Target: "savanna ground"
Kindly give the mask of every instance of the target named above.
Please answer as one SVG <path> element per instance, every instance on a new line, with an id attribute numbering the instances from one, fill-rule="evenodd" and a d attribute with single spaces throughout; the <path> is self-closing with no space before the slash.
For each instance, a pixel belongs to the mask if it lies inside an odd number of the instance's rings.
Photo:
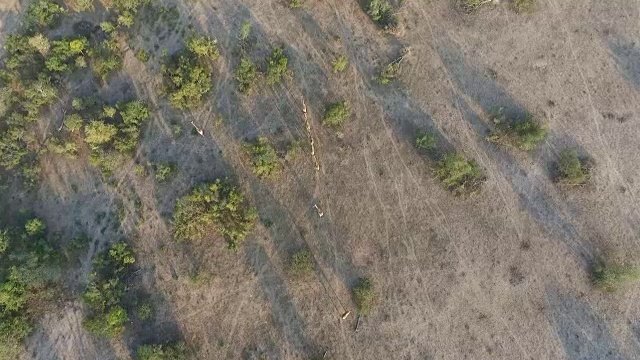
<path id="1" fill-rule="evenodd" d="M 68 92 L 95 93 L 113 101 L 135 97 L 148 103 L 152 111 L 135 156 L 140 161 L 175 163 L 179 171 L 169 183 L 134 175 L 134 161 L 115 172 L 109 185 L 85 158 L 43 157 L 41 179 L 34 194 L 17 193 L 3 199 L 6 212 L 31 205 L 52 231 L 70 234 L 82 230 L 93 240 L 81 266 L 68 277 L 69 290 L 40 321 L 27 343 L 24 359 L 127 359 L 140 342 L 183 339 L 198 359 L 307 359 L 325 354 L 332 359 L 624 359 L 640 358 L 640 289 L 630 286 L 617 293 L 604 293 L 591 286 L 590 269 L 599 257 L 634 263 L 638 254 L 640 125 L 640 4 L 632 1 L 539 0 L 535 13 L 519 14 L 504 6 L 483 7 L 471 15 L 460 11 L 452 1 L 405 0 L 397 12 L 403 28 L 396 35 L 380 31 L 355 1 L 306 0 L 301 8 L 290 9 L 280 0 L 154 1 L 154 5 L 173 9 L 169 21 L 156 19 L 141 9 L 121 71 L 105 85 L 89 79 L 73 79 Z M 93 255 L 107 245 L 134 231 L 137 235 L 130 242 L 138 259 L 129 286 L 151 298 L 157 310 L 151 326 L 130 325 L 122 337 L 110 340 L 95 338 L 82 327 L 83 307 L 78 295 L 86 285 Z M 198 183 L 226 176 L 238 183 L 259 213 L 258 228 L 234 251 L 216 237 L 180 244 L 172 239 L 171 218 L 175 200 Z M 221 56 L 214 67 L 214 87 L 200 109 L 178 112 L 160 95 L 162 51 L 172 54 L 181 47 L 184 33 L 191 30 L 217 38 Z M 414 148 L 414 136 L 419 129 L 433 131 L 444 145 L 473 157 L 488 177 L 480 194 L 456 199 L 433 177 L 429 158 Z M 252 23 L 250 54 L 260 68 L 273 47 L 283 45 L 289 57 L 290 77 L 280 85 L 259 84 L 250 96 L 239 95 L 234 78 L 240 29 L 244 19 Z M 529 112 L 545 120 L 550 135 L 539 148 L 527 154 L 507 150 L 486 141 L 490 123 L 487 115 L 499 106 L 514 114 Z M 277 179 L 259 179 L 247 163 L 243 142 L 265 135 L 281 151 L 292 141 L 304 142 L 299 155 L 285 162 Z M 551 165 L 565 146 L 576 147 L 591 157 L 596 167 L 587 187 L 561 188 L 551 180 Z M 360 277 L 370 277 L 377 294 L 372 312 L 361 318 L 357 333 L 351 289 Z M 353 115 L 339 131 L 320 125 L 325 105 L 347 98 Z M 285 269 L 292 253 L 305 247 L 311 251 L 316 271 L 304 281 L 290 277 Z M 0 5 L 0 43 L 19 25 L 26 2 L 6 0 Z M 384 86 L 373 79 L 381 67 L 395 58 L 409 47 L 399 80 Z M 70 13 L 57 31 L 64 35 L 79 21 L 101 22 L 100 5 L 91 13 Z M 305 97 L 321 170 L 317 174 L 307 147 L 307 130 L 301 109 Z M 38 124 L 43 134 L 55 131 L 62 119 L 62 110 L 55 107 Z M 345 72 L 334 74 L 331 61 L 343 54 L 350 60 Z M 148 50 L 151 59 L 144 64 L 134 54 L 140 47 Z M 193 133 L 191 121 L 204 130 L 204 137 Z M 183 128 L 183 136 L 174 136 L 175 125 Z M 120 210 L 121 226 L 111 226 Z"/>

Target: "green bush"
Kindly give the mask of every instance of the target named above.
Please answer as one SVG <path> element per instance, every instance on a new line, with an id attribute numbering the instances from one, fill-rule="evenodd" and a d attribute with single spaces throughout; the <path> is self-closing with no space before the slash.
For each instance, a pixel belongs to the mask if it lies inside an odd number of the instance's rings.
<path id="1" fill-rule="evenodd" d="M 73 114 L 66 116 L 63 121 L 64 125 L 68 131 L 72 133 L 76 133 L 80 131 L 82 128 L 84 123 L 82 117 L 78 114 Z"/>
<path id="2" fill-rule="evenodd" d="M 330 127 L 339 127 L 343 125 L 351 116 L 351 112 L 349 102 L 345 100 L 340 102 L 329 105 L 326 109 L 323 120 L 323 124 Z"/>
<path id="3" fill-rule="evenodd" d="M 624 285 L 630 283 L 640 280 L 640 268 L 636 266 L 607 264 L 603 262 L 598 262 L 593 270 L 592 275 L 593 284 L 599 289 L 606 292 L 612 292 L 617 290 Z"/>
<path id="4" fill-rule="evenodd" d="M 391 4 L 388 0 L 361 0 L 361 4 L 362 3 L 366 12 L 374 22 L 380 27 L 386 30 L 393 30 L 397 27 L 398 23 L 397 17 L 394 13 L 393 8 Z"/>
<path id="5" fill-rule="evenodd" d="M 493 120 L 495 126 L 491 134 L 487 139 L 492 142 L 526 151 L 533 150 L 546 139 L 547 133 L 546 129 L 530 116 L 526 117 L 520 121 L 510 120 L 500 111 Z"/>
<path id="6" fill-rule="evenodd" d="M 51 0 L 36 0 L 28 6 L 25 19 L 28 24 L 43 27 L 52 27 L 58 25 L 61 15 L 67 12 L 66 10 L 55 2 Z"/>
<path id="7" fill-rule="evenodd" d="M 82 298 L 89 311 L 84 324 L 87 330 L 99 336 L 112 337 L 119 336 L 123 332 L 129 317 L 122 303 L 124 294 L 126 290 L 125 280 L 131 269 L 131 265 L 136 261 L 130 246 L 123 242 L 113 243 L 109 249 L 98 254 L 93 263 L 92 281 L 83 294 Z"/>
<path id="8" fill-rule="evenodd" d="M 78 154 L 78 148 L 77 144 L 73 141 L 64 141 L 57 138 L 50 138 L 47 142 L 47 150 L 55 154 L 64 155 L 72 159 L 76 158 Z"/>
<path id="9" fill-rule="evenodd" d="M 348 59 L 345 55 L 341 55 L 332 61 L 333 72 L 336 73 L 341 72 L 345 70 L 349 63 Z"/>
<path id="10" fill-rule="evenodd" d="M 139 49 L 136 53 L 136 58 L 142 62 L 144 63 L 148 62 L 148 61 L 150 57 L 149 53 L 144 49 Z"/>
<path id="11" fill-rule="evenodd" d="M 217 41 L 206 36 L 193 36 L 188 40 L 187 45 L 188 50 L 193 53 L 201 57 L 207 58 L 211 60 L 216 60 L 219 56 L 219 52 L 217 44 Z"/>
<path id="12" fill-rule="evenodd" d="M 399 74 L 401 65 L 401 61 L 395 61 L 390 63 L 383 68 L 380 74 L 377 78 L 377 81 L 381 84 L 385 85 L 396 79 Z"/>
<path id="13" fill-rule="evenodd" d="M 360 278 L 357 283 L 353 289 L 353 297 L 358 313 L 362 315 L 367 315 L 370 311 L 374 304 L 376 296 L 373 286 L 371 282 L 368 278 Z"/>
<path id="14" fill-rule="evenodd" d="M 461 0 L 461 6 L 464 11 L 468 13 L 472 13 L 478 9 L 483 5 L 490 3 L 490 1 L 486 0 Z"/>
<path id="15" fill-rule="evenodd" d="M 275 149 L 271 146 L 265 137 L 258 137 L 254 142 L 246 146 L 248 152 L 251 159 L 251 164 L 253 168 L 253 172 L 259 177 L 264 178 L 272 177 L 279 172 L 281 164 Z"/>
<path id="16" fill-rule="evenodd" d="M 138 306 L 137 313 L 140 320 L 145 321 L 150 320 L 154 315 L 155 310 L 152 304 L 148 302 L 144 302 Z"/>
<path id="17" fill-rule="evenodd" d="M 179 199 L 176 204 L 174 215 L 174 238 L 179 241 L 196 240 L 201 238 L 210 233 L 211 229 L 215 229 L 220 234 L 226 238 L 230 246 L 234 247 L 252 231 L 255 225 L 256 211 L 248 205 L 239 189 L 227 182 L 219 179 L 212 183 L 204 184 L 197 187 L 189 194 Z"/>
<path id="18" fill-rule="evenodd" d="M 114 138 L 118 132 L 118 130 L 116 126 L 112 124 L 108 124 L 103 121 L 99 120 L 95 120 L 85 126 L 85 142 L 93 148 L 99 147 L 101 145 L 111 142 Z"/>
<path id="19" fill-rule="evenodd" d="M 93 11 L 94 9 L 93 0 L 72 0 L 69 2 L 71 7 L 76 11 L 78 12 L 89 11 Z"/>
<path id="20" fill-rule="evenodd" d="M 303 0 L 288 0 L 288 4 L 290 8 L 300 8 L 302 5 Z"/>
<path id="21" fill-rule="evenodd" d="M 580 159 L 576 150 L 572 149 L 563 149 L 560 153 L 560 157 L 557 164 L 557 175 L 556 180 L 560 183 L 570 185 L 582 185 L 586 183 L 590 176 L 590 170 L 586 162 Z"/>
<path id="22" fill-rule="evenodd" d="M 278 47 L 268 56 L 266 60 L 267 64 L 267 71 L 266 78 L 267 84 L 272 85 L 279 83 L 287 75 L 288 59 L 284 54 L 284 50 L 282 47 Z"/>
<path id="23" fill-rule="evenodd" d="M 416 137 L 415 142 L 416 147 L 421 150 L 431 151 L 435 149 L 437 145 L 437 137 L 433 134 L 429 132 L 423 131 L 419 131 Z"/>
<path id="24" fill-rule="evenodd" d="M 156 180 L 160 182 L 164 182 L 168 181 L 176 175 L 177 169 L 175 165 L 176 164 L 165 163 L 161 163 L 156 165 L 155 176 Z"/>
<path id="25" fill-rule="evenodd" d="M 45 64 L 48 70 L 52 72 L 62 72 L 72 70 L 78 58 L 82 58 L 83 54 L 88 47 L 88 41 L 85 37 L 71 40 L 67 39 L 52 41 L 51 54 L 46 60 Z"/>
<path id="26" fill-rule="evenodd" d="M 307 249 L 294 253 L 290 260 L 288 268 L 289 272 L 293 275 L 299 277 L 304 277 L 309 275 L 313 272 L 315 267 L 312 253 Z"/>
<path id="27" fill-rule="evenodd" d="M 104 83 L 112 73 L 118 71 L 122 68 L 123 64 L 122 56 L 119 52 L 118 45 L 115 40 L 111 39 L 112 40 L 106 40 L 88 50 L 88 54 L 90 58 L 93 71 Z"/>
<path id="28" fill-rule="evenodd" d="M 188 350 L 184 343 L 180 342 L 175 343 L 155 344 L 146 344 L 139 347 L 136 352 L 136 360 L 187 360 L 189 357 Z"/>
<path id="29" fill-rule="evenodd" d="M 240 93 L 247 94 L 249 93 L 256 79 L 256 74 L 257 72 L 255 64 L 246 56 L 241 58 L 239 65 L 235 72 L 235 78 L 238 83 L 238 89 Z"/>
<path id="30" fill-rule="evenodd" d="M 442 160 L 437 163 L 434 173 L 437 178 L 442 181 L 446 188 L 453 192 L 456 195 L 467 195 L 475 193 L 479 191 L 485 178 L 481 170 L 475 162 L 467 160 L 459 153 L 453 152 L 444 156 Z"/>
<path id="31" fill-rule="evenodd" d="M 212 86 L 211 73 L 209 69 L 199 63 L 194 55 L 187 53 L 180 55 L 176 58 L 167 66 L 163 66 L 164 88 L 165 93 L 168 94 L 170 102 L 175 108 L 185 110 L 198 108 L 202 103 L 204 96 L 210 92 Z"/>
<path id="32" fill-rule="evenodd" d="M 247 42 L 251 33 L 252 29 L 252 25 L 250 21 L 248 20 L 243 20 L 240 27 L 240 33 L 239 38 L 242 43 Z"/>

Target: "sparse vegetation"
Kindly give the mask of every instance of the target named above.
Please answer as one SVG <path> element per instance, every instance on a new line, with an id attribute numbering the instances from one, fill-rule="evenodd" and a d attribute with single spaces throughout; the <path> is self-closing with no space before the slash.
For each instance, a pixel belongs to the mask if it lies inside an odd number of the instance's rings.
<path id="1" fill-rule="evenodd" d="M 303 0 L 287 0 L 290 8 L 298 8 L 302 6 L 302 4 Z"/>
<path id="2" fill-rule="evenodd" d="M 599 261 L 594 268 L 592 274 L 593 284 L 599 289 L 606 292 L 614 292 L 624 285 L 630 283 L 640 280 L 640 268 L 636 266 L 626 265 L 609 264 Z"/>
<path id="3" fill-rule="evenodd" d="M 242 43 L 246 43 L 248 40 L 251 34 L 252 29 L 252 25 L 251 21 L 247 20 L 243 20 L 241 24 L 240 31 L 239 39 Z"/>
<path id="4" fill-rule="evenodd" d="M 323 120 L 323 124 L 330 127 L 340 127 L 350 118 L 351 114 L 350 106 L 348 101 L 342 101 L 337 103 L 332 104 L 327 107 Z"/>
<path id="5" fill-rule="evenodd" d="M 152 344 L 146 344 L 139 347 L 136 352 L 136 360 L 187 360 L 189 357 L 188 350 L 183 342 L 178 342 L 176 343 Z"/>
<path id="6" fill-rule="evenodd" d="M 304 249 L 294 253 L 290 260 L 288 267 L 289 272 L 294 276 L 299 277 L 304 277 L 310 275 L 314 271 L 314 267 L 313 255 L 308 249 Z"/>
<path id="7" fill-rule="evenodd" d="M 341 72 L 345 70 L 349 63 L 348 58 L 344 55 L 340 55 L 332 61 L 333 73 L 337 73 Z"/>
<path id="8" fill-rule="evenodd" d="M 394 30 L 398 25 L 398 20 L 394 12 L 393 8 L 391 4 L 388 0 L 360 0 L 367 14 L 378 26 L 386 30 Z"/>
<path id="9" fill-rule="evenodd" d="M 241 58 L 239 65 L 235 73 L 235 78 L 238 83 L 238 89 L 240 93 L 247 94 L 249 93 L 256 79 L 256 74 L 257 72 L 255 64 L 246 56 Z"/>
<path id="10" fill-rule="evenodd" d="M 487 140 L 504 146 L 513 147 L 525 151 L 529 151 L 534 149 L 546 139 L 547 134 L 547 130 L 536 121 L 532 116 L 528 115 L 523 120 L 512 120 L 507 118 L 501 110 L 493 119 L 494 124 L 494 128 Z"/>
<path id="11" fill-rule="evenodd" d="M 168 163 L 161 163 L 156 165 L 155 174 L 156 180 L 160 182 L 166 182 L 172 179 L 176 175 L 177 169 L 176 164 Z"/>
<path id="12" fill-rule="evenodd" d="M 570 185 L 582 185 L 586 183 L 590 176 L 590 171 L 589 167 L 585 161 L 580 159 L 576 150 L 572 149 L 563 149 L 560 153 L 560 157 L 556 166 L 557 168 L 557 173 L 556 180 L 560 183 Z"/>
<path id="13" fill-rule="evenodd" d="M 475 11 L 484 5 L 492 2 L 494 0 L 461 0 L 461 6 L 464 11 L 468 13 L 471 13 Z"/>
<path id="14" fill-rule="evenodd" d="M 446 188 L 453 192 L 456 196 L 463 195 L 468 195 L 478 192 L 485 178 L 481 170 L 475 162 L 467 160 L 460 154 L 455 151 L 444 156 L 442 160 L 437 163 L 434 173 L 438 179 L 442 181 Z"/>
<path id="15" fill-rule="evenodd" d="M 265 178 L 273 177 L 279 172 L 281 164 L 275 149 L 271 145 L 265 137 L 258 137 L 253 143 L 247 144 L 246 148 L 250 157 L 253 171 L 258 177 Z"/>
<path id="16" fill-rule="evenodd" d="M 239 189 L 225 181 L 218 179 L 213 183 L 209 183 L 198 186 L 189 194 L 179 199 L 176 204 L 174 215 L 174 238 L 179 241 L 197 240 L 210 233 L 213 228 L 228 241 L 230 247 L 234 247 L 240 242 L 253 230 L 257 216 L 256 211 L 248 205 Z"/>
<path id="17" fill-rule="evenodd" d="M 282 47 L 278 47 L 268 56 L 266 60 L 267 64 L 267 68 L 266 79 L 268 85 L 274 85 L 282 81 L 282 80 L 287 74 L 288 59 L 284 54 L 284 50 Z"/>
<path id="18" fill-rule="evenodd" d="M 525 13 L 534 11 L 536 6 L 536 0 L 512 0 L 511 3 L 512 8 L 518 13 Z"/>
<path id="19" fill-rule="evenodd" d="M 377 81 L 381 84 L 385 85 L 388 84 L 398 76 L 400 71 L 401 61 L 395 61 L 390 63 L 383 68 L 379 76 L 377 77 Z"/>
<path id="20" fill-rule="evenodd" d="M 175 108 L 184 110 L 195 109 L 201 105 L 206 94 L 208 94 L 212 86 L 211 74 L 209 69 L 198 62 L 197 57 L 188 53 L 179 54 L 169 65 L 164 65 L 162 71 L 164 79 L 164 91 L 169 97 L 170 102 Z"/>
<path id="21" fill-rule="evenodd" d="M 415 142 L 416 147 L 421 150 L 431 151 L 435 149 L 437 145 L 437 140 L 436 136 L 432 133 L 424 131 L 419 131 L 416 137 Z"/>
<path id="22" fill-rule="evenodd" d="M 353 297 L 358 313 L 362 315 L 367 315 L 371 310 L 374 304 L 376 296 L 373 286 L 372 282 L 367 278 L 360 278 L 356 284 L 353 289 Z"/>

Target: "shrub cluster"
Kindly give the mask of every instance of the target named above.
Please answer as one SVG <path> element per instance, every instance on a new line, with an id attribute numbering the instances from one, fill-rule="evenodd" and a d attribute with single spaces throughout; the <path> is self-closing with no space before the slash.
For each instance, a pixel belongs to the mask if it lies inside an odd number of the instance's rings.
<path id="1" fill-rule="evenodd" d="M 330 105 L 326 108 L 325 113 L 323 120 L 323 124 L 330 127 L 339 127 L 343 125 L 351 116 L 351 112 L 349 102 L 345 100 L 340 102 L 334 103 Z"/>
<path id="2" fill-rule="evenodd" d="M 485 177 L 477 164 L 473 161 L 468 160 L 463 156 L 455 151 L 444 156 L 442 160 L 437 163 L 434 172 L 435 176 L 444 184 L 446 188 L 450 190 L 457 196 L 464 195 L 469 195 L 479 191 L 483 182 L 485 181 Z"/>
<path id="3" fill-rule="evenodd" d="M 289 272 L 294 276 L 299 277 L 304 277 L 309 275 L 313 272 L 315 267 L 312 253 L 308 249 L 304 249 L 294 253 L 290 260 L 288 267 Z"/>
<path id="4" fill-rule="evenodd" d="M 145 344 L 139 347 L 136 352 L 136 360 L 185 360 L 189 359 L 189 352 L 186 346 L 183 342 L 177 342 L 173 343 L 149 344 Z"/>
<path id="5" fill-rule="evenodd" d="M 88 331 L 100 336 L 113 337 L 119 336 L 123 332 L 129 316 L 123 305 L 123 298 L 126 287 L 125 278 L 129 273 L 135 260 L 133 253 L 129 246 L 123 242 L 116 242 L 109 249 L 102 252 L 94 259 L 93 265 L 92 280 L 83 294 L 82 297 L 89 310 L 87 317 L 84 324 Z"/>
<path id="6" fill-rule="evenodd" d="M 582 185 L 586 183 L 590 176 L 590 167 L 585 160 L 580 159 L 576 150 L 572 149 L 563 149 L 560 153 L 560 157 L 556 166 L 557 173 L 556 176 L 556 181 L 563 184 L 572 185 Z"/>
<path id="7" fill-rule="evenodd" d="M 361 0 L 361 3 L 365 10 L 365 11 L 373 21 L 375 23 L 380 27 L 386 30 L 394 30 L 398 25 L 398 21 L 397 17 L 394 13 L 393 8 L 391 4 L 388 0 Z"/>
<path id="8" fill-rule="evenodd" d="M 533 150 L 545 140 L 547 135 L 547 130 L 537 121 L 530 115 L 521 120 L 508 119 L 501 110 L 493 119 L 494 124 L 494 128 L 487 140 L 492 142 L 526 151 Z"/>
<path id="9" fill-rule="evenodd" d="M 267 68 L 266 77 L 267 84 L 272 85 L 279 83 L 286 76 L 287 72 L 288 62 L 288 58 L 284 55 L 284 51 L 283 47 L 276 47 L 272 52 L 266 59 L 267 64 Z"/>
<path id="10" fill-rule="evenodd" d="M 367 278 L 360 278 L 356 284 L 353 289 L 353 297 L 358 313 L 362 315 L 367 315 L 370 311 L 374 304 L 376 296 L 373 286 L 372 282 Z"/>
<path id="11" fill-rule="evenodd" d="M 628 283 L 631 283 L 640 280 L 640 268 L 636 266 L 626 265 L 607 264 L 600 261 L 595 266 L 592 273 L 592 280 L 594 285 L 601 290 L 607 292 L 612 292 L 617 290 L 622 286 Z"/>
<path id="12" fill-rule="evenodd" d="M 203 184 L 197 187 L 189 194 L 179 199 L 176 204 L 174 214 L 174 238 L 179 241 L 196 240 L 202 238 L 214 229 L 228 241 L 230 247 L 234 247 L 241 241 L 253 230 L 257 216 L 255 209 L 249 206 L 240 190 L 226 181 L 218 179 L 213 183 Z"/>
<path id="13" fill-rule="evenodd" d="M 247 94 L 249 93 L 252 87 L 255 82 L 257 74 L 257 69 L 255 65 L 248 56 L 243 56 L 240 60 L 240 62 L 235 72 L 235 78 L 238 83 L 238 89 L 240 93 Z"/>
<path id="14" fill-rule="evenodd" d="M 251 164 L 253 168 L 253 172 L 259 177 L 264 178 L 274 177 L 279 171 L 281 166 L 279 158 L 276 151 L 265 137 L 258 137 L 254 142 L 246 145 L 247 152 L 250 157 Z"/>

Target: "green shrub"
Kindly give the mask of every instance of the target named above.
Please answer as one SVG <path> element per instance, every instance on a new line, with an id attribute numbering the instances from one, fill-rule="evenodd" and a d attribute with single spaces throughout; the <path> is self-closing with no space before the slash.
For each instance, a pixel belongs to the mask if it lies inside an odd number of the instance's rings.
<path id="1" fill-rule="evenodd" d="M 461 0 L 461 6 L 464 11 L 468 13 L 472 13 L 478 9 L 483 5 L 487 4 L 491 2 L 491 0 Z"/>
<path id="2" fill-rule="evenodd" d="M 79 132 L 82 128 L 83 124 L 83 120 L 79 114 L 72 114 L 65 117 L 63 122 L 65 127 L 66 127 L 69 132 L 74 133 Z"/>
<path id="3" fill-rule="evenodd" d="M 46 56 L 49 52 L 51 45 L 48 39 L 45 35 L 39 33 L 35 35 L 28 38 L 28 42 L 30 46 L 36 49 L 42 56 Z"/>
<path id="4" fill-rule="evenodd" d="M 72 68 L 76 63 L 76 58 L 82 58 L 84 52 L 88 47 L 88 41 L 85 37 L 71 40 L 67 39 L 52 41 L 51 53 L 45 63 L 48 70 L 52 72 L 63 72 L 68 70 L 72 70 Z"/>
<path id="5" fill-rule="evenodd" d="M 9 235 L 7 230 L 0 230 L 0 256 L 5 253 L 8 248 L 9 244 Z"/>
<path id="6" fill-rule="evenodd" d="M 464 158 L 460 153 L 453 152 L 444 156 L 442 160 L 437 163 L 434 173 L 437 178 L 442 181 L 446 188 L 453 192 L 456 195 L 468 195 L 478 192 L 485 178 L 477 164 Z"/>
<path id="7" fill-rule="evenodd" d="M 164 88 L 165 93 L 168 94 L 170 102 L 175 108 L 185 110 L 198 108 L 202 103 L 204 96 L 209 93 L 212 86 L 211 74 L 208 68 L 198 63 L 197 59 L 194 55 L 188 54 L 181 54 L 171 63 L 167 66 L 163 66 Z"/>
<path id="8" fill-rule="evenodd" d="M 257 72 L 255 64 L 246 56 L 241 58 L 239 65 L 235 72 L 235 78 L 238 83 L 238 89 L 241 93 L 245 94 L 249 93 L 256 79 L 256 74 Z"/>
<path id="9" fill-rule="evenodd" d="M 116 126 L 112 124 L 108 124 L 103 121 L 99 120 L 95 120 L 85 126 L 85 142 L 90 146 L 94 148 L 100 145 L 108 143 L 112 141 L 118 132 L 118 130 Z"/>
<path id="10" fill-rule="evenodd" d="M 175 343 L 155 344 L 146 344 L 139 347 L 136 352 L 136 360 L 187 360 L 189 357 L 188 350 L 184 343 L 180 342 Z"/>
<path id="11" fill-rule="evenodd" d="M 556 180 L 560 183 L 570 185 L 582 185 L 586 183 L 590 176 L 590 170 L 586 162 L 580 159 L 576 150 L 572 149 L 563 149 L 560 153 L 560 157 L 557 164 L 557 175 Z"/>
<path id="12" fill-rule="evenodd" d="M 368 278 L 360 278 L 357 283 L 353 289 L 353 297 L 358 313 L 362 315 L 367 315 L 370 311 L 375 301 L 376 295 L 371 282 Z"/>
<path id="13" fill-rule="evenodd" d="M 78 12 L 89 11 L 93 11 L 94 9 L 93 0 L 72 0 L 69 2 L 71 7 L 76 11 Z"/>
<path id="14" fill-rule="evenodd" d="M 131 266 L 136 260 L 130 247 L 124 242 L 113 243 L 109 249 L 98 254 L 93 263 L 92 281 L 83 294 L 82 298 L 89 311 L 84 324 L 87 330 L 99 336 L 114 337 L 121 335 L 128 320 L 128 315 L 122 304 L 124 294 L 126 290 L 125 280 L 131 270 Z"/>
<path id="15" fill-rule="evenodd" d="M 511 5 L 514 10 L 518 13 L 522 13 L 531 12 L 535 10 L 536 4 L 536 0 L 512 0 Z"/>
<path id="16" fill-rule="evenodd" d="M 393 30 L 398 26 L 398 21 L 396 16 L 393 11 L 393 8 L 391 4 L 388 0 L 361 0 L 361 4 L 362 3 L 366 12 L 374 22 L 380 27 L 386 30 Z"/>
<path id="17" fill-rule="evenodd" d="M 333 72 L 336 73 L 341 72 L 345 70 L 349 63 L 348 59 L 345 55 L 341 55 L 332 61 Z"/>
<path id="18" fill-rule="evenodd" d="M 150 58 L 149 54 L 146 50 L 141 48 L 136 53 L 136 58 L 142 62 L 144 63 L 148 62 L 149 58 Z"/>
<path id="19" fill-rule="evenodd" d="M 102 81 L 106 81 L 112 73 L 120 70 L 123 65 L 122 55 L 118 51 L 118 47 L 117 42 L 111 40 L 107 40 L 102 42 L 88 51 L 89 56 L 91 61 L 91 65 L 94 72 Z"/>
<path id="20" fill-rule="evenodd" d="M 137 310 L 138 316 L 142 321 L 146 321 L 151 319 L 154 315 L 154 308 L 152 304 L 148 302 L 144 302 L 139 306 Z"/>
<path id="21" fill-rule="evenodd" d="M 288 59 L 283 53 L 284 49 L 282 47 L 278 47 L 268 56 L 266 60 L 267 64 L 267 71 L 266 78 L 267 84 L 272 85 L 279 83 L 285 77 L 287 73 Z"/>
<path id="22" fill-rule="evenodd" d="M 288 0 L 288 4 L 290 8 L 300 8 L 302 5 L 302 1 L 304 0 Z"/>
<path id="23" fill-rule="evenodd" d="M 219 179 L 212 183 L 204 184 L 197 187 L 189 194 L 179 199 L 176 204 L 174 215 L 174 238 L 179 241 L 196 240 L 201 238 L 210 233 L 212 228 L 227 239 L 231 248 L 244 239 L 254 228 L 257 215 L 254 209 L 248 205 L 239 189 L 227 182 Z"/>
<path id="24" fill-rule="evenodd" d="M 193 36 L 188 40 L 187 45 L 188 50 L 197 55 L 201 57 L 207 58 L 211 60 L 216 60 L 219 56 L 219 52 L 217 44 L 217 41 L 206 36 Z"/>
<path id="25" fill-rule="evenodd" d="M 248 20 L 243 20 L 240 27 L 240 33 L 239 38 L 241 42 L 245 42 L 248 41 L 250 35 L 252 30 L 252 25 L 250 21 Z"/>
<path id="26" fill-rule="evenodd" d="M 399 59 L 388 64 L 383 68 L 380 74 L 377 78 L 377 81 L 381 84 L 385 85 L 389 83 L 397 78 L 400 72 L 401 62 L 402 58 Z"/>
<path id="27" fill-rule="evenodd" d="M 309 275 L 313 272 L 315 267 L 312 253 L 307 249 L 294 253 L 290 260 L 288 268 L 289 272 L 293 275 L 299 277 L 304 277 Z"/>
<path id="28" fill-rule="evenodd" d="M 617 290 L 624 285 L 630 283 L 638 281 L 640 278 L 640 268 L 636 266 L 624 265 L 609 265 L 599 261 L 593 269 L 592 276 L 593 284 L 600 290 L 608 292 L 612 292 Z"/>
<path id="29" fill-rule="evenodd" d="M 326 109 L 325 114 L 323 120 L 323 124 L 327 126 L 334 127 L 340 127 L 350 118 L 351 114 L 349 103 L 347 100 L 329 105 Z"/>
<path id="30" fill-rule="evenodd" d="M 175 175 L 177 171 L 175 164 L 165 163 L 161 163 L 156 165 L 155 177 L 157 181 L 161 182 L 165 182 L 173 178 Z"/>
<path id="31" fill-rule="evenodd" d="M 520 121 L 510 120 L 500 111 L 493 120 L 495 126 L 491 134 L 486 140 L 510 147 L 514 147 L 521 150 L 529 151 L 534 149 L 546 139 L 547 133 L 546 129 L 530 116 L 526 117 Z"/>
<path id="32" fill-rule="evenodd" d="M 72 141 L 63 141 L 57 138 L 50 138 L 47 143 L 47 149 L 53 153 L 60 155 L 64 155 L 70 158 L 75 158 L 78 154 L 78 147 L 76 143 Z"/>
<path id="33" fill-rule="evenodd" d="M 28 24 L 43 27 L 52 27 L 58 24 L 62 14 L 66 13 L 66 10 L 52 0 L 36 0 L 28 6 L 25 19 Z"/>
<path id="34" fill-rule="evenodd" d="M 435 149 L 437 145 L 437 137 L 432 133 L 424 131 L 419 131 L 416 137 L 415 142 L 416 147 L 421 150 L 431 151 Z"/>
<path id="35" fill-rule="evenodd" d="M 46 227 L 45 222 L 37 218 L 36 218 L 29 220 L 25 225 L 25 233 L 30 236 L 40 236 L 44 234 L 46 230 Z"/>
<path id="36" fill-rule="evenodd" d="M 266 138 L 262 137 L 258 137 L 254 142 L 246 146 L 251 160 L 251 164 L 253 168 L 253 172 L 259 177 L 264 178 L 272 177 L 278 173 L 280 169 L 280 161 L 275 149 L 271 146 Z"/>

